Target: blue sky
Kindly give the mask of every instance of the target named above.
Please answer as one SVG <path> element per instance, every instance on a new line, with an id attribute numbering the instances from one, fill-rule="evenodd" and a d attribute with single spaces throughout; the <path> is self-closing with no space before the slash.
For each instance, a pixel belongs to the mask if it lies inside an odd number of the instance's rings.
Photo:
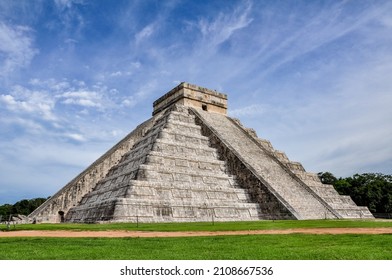
<path id="1" fill-rule="evenodd" d="M 70 0 L 20 1 L 0 0 L 0 204 L 12 203 L 25 198 L 46 197 L 53 194 L 144 120 L 151 116 L 152 102 L 182 81 L 191 83 L 226 93 L 229 99 L 229 115 L 240 119 L 245 126 L 254 128 L 260 137 L 270 140 L 275 148 L 284 151 L 291 160 L 300 162 L 310 172 L 329 171 L 338 176 L 350 176 L 356 173 L 375 172 L 392 173 L 392 1 L 248 1 L 244 0 L 196 1 L 176 0 L 172 1 L 110 1 Z"/>

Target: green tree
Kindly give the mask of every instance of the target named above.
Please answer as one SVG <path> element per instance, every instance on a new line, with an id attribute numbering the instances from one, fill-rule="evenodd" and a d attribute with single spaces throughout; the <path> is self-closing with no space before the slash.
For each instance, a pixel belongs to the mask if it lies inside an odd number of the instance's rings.
<path id="1" fill-rule="evenodd" d="M 12 206 L 12 214 L 17 214 L 28 215 L 29 213 L 29 200 L 25 199 L 24 199 L 20 201 L 19 201 Z"/>
<path id="2" fill-rule="evenodd" d="M 0 206 L 0 213 L 1 219 L 2 221 L 7 220 L 8 220 L 9 215 L 11 214 L 11 210 L 12 206 L 11 204 L 5 204 Z"/>
<path id="3" fill-rule="evenodd" d="M 317 174 L 323 184 L 329 184 L 334 185 L 337 180 L 337 178 L 330 172 L 320 172 Z"/>
<path id="4" fill-rule="evenodd" d="M 9 216 L 9 215 L 20 214 L 24 215 L 28 215 L 32 212 L 38 207 L 45 201 L 48 199 L 44 198 L 34 198 L 34 199 L 27 200 L 29 199 L 24 199 L 17 202 L 13 205 L 9 204 L 5 204 L 0 206 L 0 216 L 2 216 L 2 220 L 8 220 Z"/>
<path id="5" fill-rule="evenodd" d="M 336 179 L 331 172 L 320 172 L 318 174 L 322 182 L 332 183 L 336 190 L 343 195 L 349 195 L 357 205 L 367 206 L 372 213 L 392 213 L 392 176 L 379 173 L 372 173 L 356 174 L 351 177 Z"/>

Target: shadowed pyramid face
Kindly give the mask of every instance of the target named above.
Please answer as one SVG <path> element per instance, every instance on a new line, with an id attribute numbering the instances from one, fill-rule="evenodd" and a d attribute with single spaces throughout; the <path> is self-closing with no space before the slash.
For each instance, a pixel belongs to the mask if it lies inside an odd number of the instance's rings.
<path id="1" fill-rule="evenodd" d="M 112 221 L 137 222 L 232 221 L 271 219 L 303 219 L 372 218 L 371 214 L 366 207 L 358 207 L 348 196 L 340 196 L 331 185 L 323 185 L 315 174 L 306 172 L 300 163 L 291 162 L 283 152 L 276 151 L 267 140 L 259 139 L 254 131 L 243 127 L 240 122 L 227 116 L 227 95 L 186 83 L 182 83 L 178 86 L 154 102 L 153 117 L 144 122 L 31 214 L 29 218 L 33 218 L 40 222 L 93 222 Z"/>

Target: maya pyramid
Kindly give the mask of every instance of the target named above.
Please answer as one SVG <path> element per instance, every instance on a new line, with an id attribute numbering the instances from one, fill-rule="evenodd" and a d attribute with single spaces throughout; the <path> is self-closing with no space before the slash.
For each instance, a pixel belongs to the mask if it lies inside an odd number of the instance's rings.
<path id="1" fill-rule="evenodd" d="M 237 120 L 227 116 L 227 95 L 191 84 L 182 83 L 154 102 L 153 116 L 139 126 L 28 216 L 38 222 L 158 222 L 235 221 L 277 219 L 330 219 L 353 218 L 374 218 L 368 209 L 356 205 L 349 196 L 339 195 L 331 185 L 322 184 L 316 174 L 306 172 L 300 163 L 290 161 L 283 152 L 275 150 L 269 141 L 258 138 L 254 130 L 246 128 Z"/>

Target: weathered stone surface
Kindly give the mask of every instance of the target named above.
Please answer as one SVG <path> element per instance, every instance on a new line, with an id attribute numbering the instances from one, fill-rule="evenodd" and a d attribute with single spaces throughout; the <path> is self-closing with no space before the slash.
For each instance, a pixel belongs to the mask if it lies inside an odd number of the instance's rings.
<path id="1" fill-rule="evenodd" d="M 103 179 L 113 165 L 117 164 L 123 155 L 124 154 L 129 151 L 135 142 L 144 135 L 145 131 L 148 130 L 153 124 L 156 118 L 153 118 L 140 125 L 132 132 L 102 156 L 93 163 L 85 170 L 76 177 L 30 214 L 28 217 L 35 218 L 37 222 L 46 222 L 55 223 L 64 221 L 64 217 L 71 207 L 77 206 L 84 196 L 90 192 L 101 179 Z"/>
<path id="2" fill-rule="evenodd" d="M 146 222 L 161 221 L 207 221 L 212 219 L 219 220 L 249 220 L 258 219 L 258 205 L 249 201 L 245 190 L 233 186 L 231 176 L 225 172 L 225 162 L 219 160 L 215 149 L 209 146 L 209 139 L 201 134 L 201 127 L 195 124 L 194 117 L 189 114 L 186 107 L 179 105 L 175 105 L 163 111 L 157 119 L 155 124 L 122 158 L 95 187 L 77 206 L 70 209 L 66 216 L 66 221 L 75 222 L 106 221 L 142 221 Z"/>
<path id="3" fill-rule="evenodd" d="M 330 185 L 323 185 L 315 174 L 307 173 L 300 163 L 290 161 L 284 153 L 274 149 L 268 140 L 259 139 L 255 131 L 242 126 L 239 120 L 232 119 L 226 116 L 227 96 L 223 94 L 186 83 L 182 83 L 154 103 L 153 117 L 141 125 L 37 209 L 29 217 L 39 222 L 103 222 L 107 221 L 150 222 L 214 221 L 225 221 L 275 219 L 372 218 L 372 216 L 366 207 L 357 207 L 350 197 L 340 196 Z"/>
<path id="4" fill-rule="evenodd" d="M 198 86 L 187 83 L 182 83 L 176 87 L 160 98 L 154 102 L 153 106 L 154 108 L 153 115 L 167 108 L 176 103 L 182 105 L 189 107 L 199 108 L 208 111 L 223 114 L 227 114 L 227 95 L 213 90 L 211 90 Z"/>

